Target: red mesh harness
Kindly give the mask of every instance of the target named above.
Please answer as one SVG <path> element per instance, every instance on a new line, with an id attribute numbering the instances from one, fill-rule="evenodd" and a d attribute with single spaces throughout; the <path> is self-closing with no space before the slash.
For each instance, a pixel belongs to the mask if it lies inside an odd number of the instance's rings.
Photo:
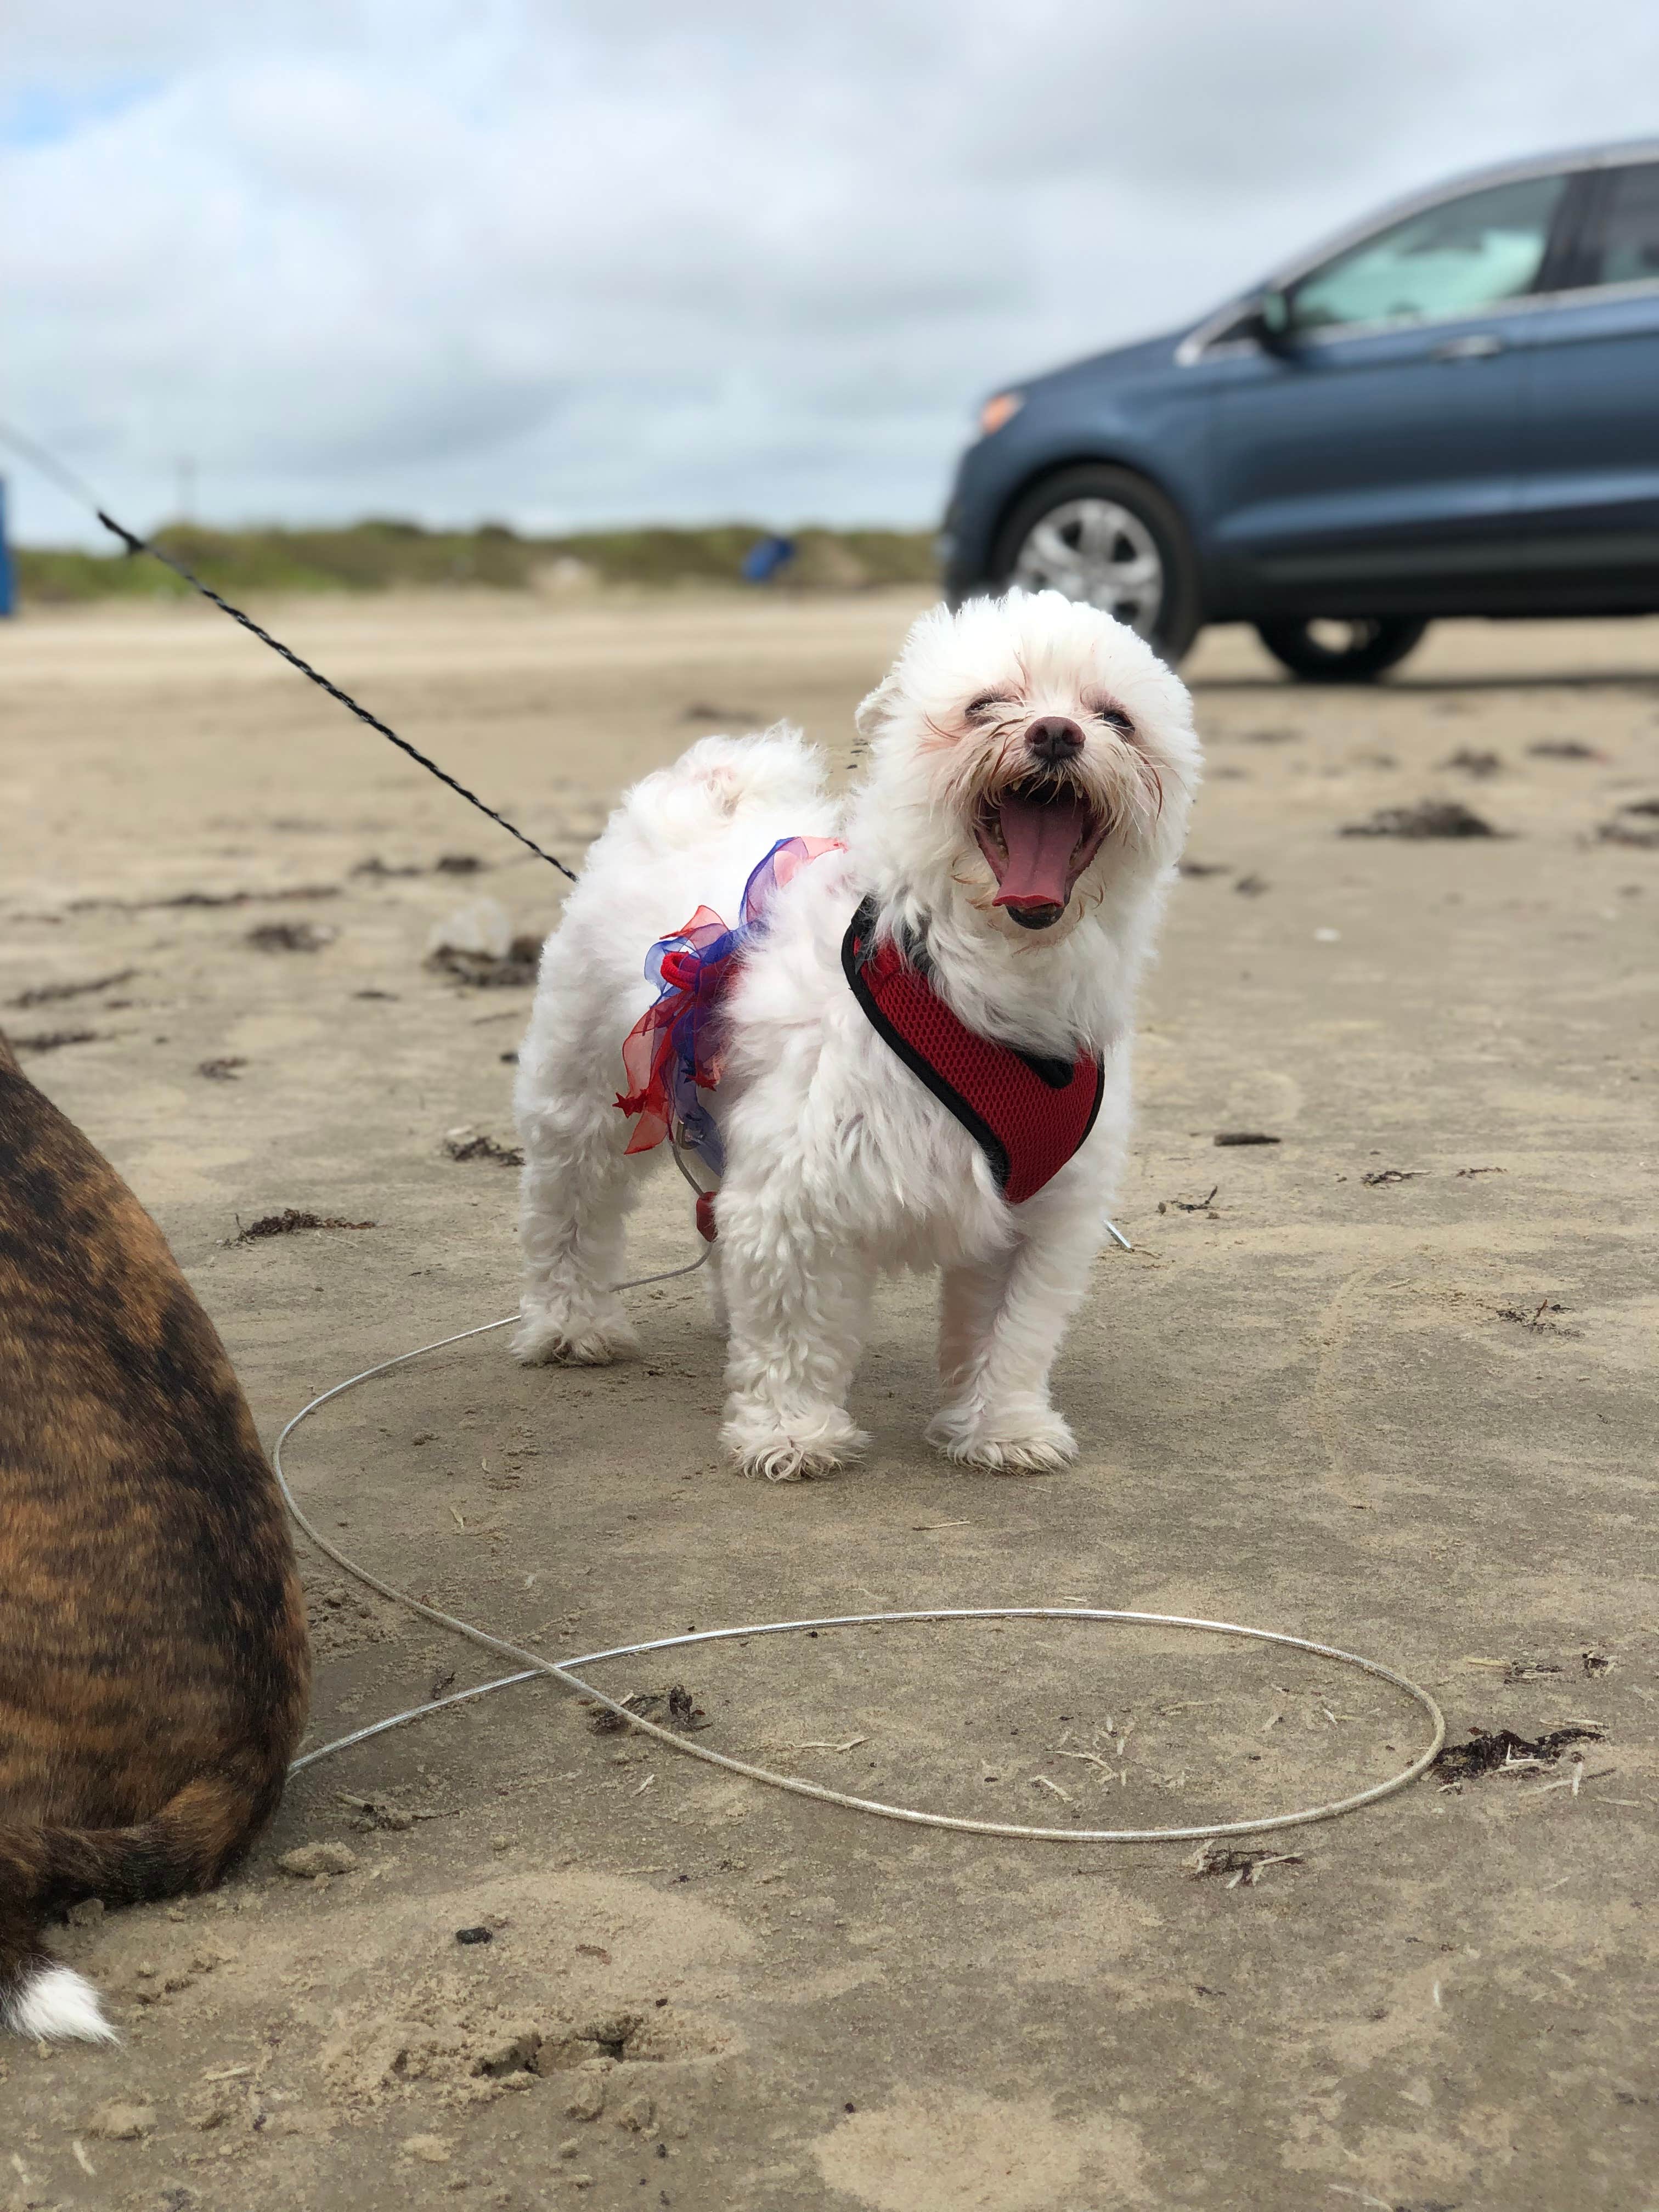
<path id="1" fill-rule="evenodd" d="M 971 1031 L 935 993 L 922 966 L 911 962 L 892 940 L 875 940 L 876 902 L 861 904 L 842 939 L 842 967 L 853 992 L 877 1033 L 981 1146 L 1009 1204 L 1018 1204 L 1042 1188 L 1077 1153 L 1095 1124 L 1103 1092 L 1103 1062 L 1087 1052 L 1069 1064 L 1027 1054 Z"/>

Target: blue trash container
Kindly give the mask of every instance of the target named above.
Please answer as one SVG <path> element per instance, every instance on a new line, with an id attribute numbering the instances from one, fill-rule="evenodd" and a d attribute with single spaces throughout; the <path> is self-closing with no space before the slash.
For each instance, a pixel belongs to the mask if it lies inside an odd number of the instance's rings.
<path id="1" fill-rule="evenodd" d="M 742 560 L 741 572 L 744 580 L 753 584 L 763 584 L 770 580 L 794 557 L 796 548 L 793 539 L 778 535 L 769 535 L 760 538 Z"/>

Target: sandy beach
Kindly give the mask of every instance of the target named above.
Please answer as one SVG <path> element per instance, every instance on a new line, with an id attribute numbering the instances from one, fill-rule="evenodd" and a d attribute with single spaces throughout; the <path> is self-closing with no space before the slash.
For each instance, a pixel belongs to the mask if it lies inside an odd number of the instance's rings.
<path id="1" fill-rule="evenodd" d="M 122 2047 L 0 2052 L 0 2204 L 276 2212 L 464 2205 L 708 2212 L 1060 2212 L 1381 2205 L 1401 2212 L 1636 2212 L 1658 2172 L 1659 1559 L 1653 1519 L 1657 962 L 1659 622 L 1443 625 L 1394 681 L 1358 691 L 1293 686 L 1246 632 L 1212 632 L 1187 665 L 1210 768 L 1138 1045 L 1138 1133 L 1117 1218 L 1135 1250 L 1105 1252 L 1058 1375 L 1082 1455 L 1063 1474 L 1012 1481 L 954 1471 L 920 1442 L 933 1395 L 932 1285 L 891 1283 L 854 1400 L 873 1453 L 836 1481 L 777 1489 L 737 1480 L 717 1454 L 721 1351 L 696 1277 L 639 1294 L 644 1359 L 602 1371 L 521 1370 L 490 1334 L 354 1393 L 295 1439 L 290 1473 L 324 1528 L 390 1582 L 555 1656 L 721 1625 L 904 1607 L 1075 1604 L 1189 1614 L 1285 1631 L 1376 1657 L 1431 1689 L 1458 1745 L 1475 1729 L 1556 1744 L 1199 1868 L 1190 1845 L 1023 1844 L 911 1828 L 790 1797 L 617 1733 L 550 1681 L 514 1689 L 325 1761 L 295 1781 L 275 1829 L 221 1893 L 120 1915 L 81 1910 L 58 1944 L 105 1992 Z M 445 1148 L 458 1127 L 511 1146 L 510 1080 L 528 989 L 473 987 L 425 963 L 434 929 L 479 896 L 539 937 L 557 917 L 562 880 L 210 610 L 41 613 L 0 626 L 0 1017 L 31 1076 L 90 1133 L 158 1218 L 232 1352 L 266 1440 L 310 1397 L 366 1365 L 513 1309 L 514 1175 Z M 1402 1767 L 1427 1739 L 1424 1716 L 1382 1682 L 1291 1651 L 1168 1632 L 1011 1622 L 763 1638 L 607 1667 L 613 1694 L 690 1692 L 705 1744 L 860 1795 L 988 1819 L 1090 1828 L 1217 1821 L 1329 1802 Z M 916 597 L 454 593 L 261 607 L 278 632 L 573 866 L 625 784 L 707 732 L 793 718 L 847 771 L 854 706 L 895 651 Z M 501 1670 L 301 1547 L 319 1659 L 311 1744 Z M 696 1256 L 684 1187 L 659 1176 L 635 1218 L 640 1272 Z M 1425 799 L 1460 801 L 1498 834 L 1425 841 L 1340 833 Z M 239 1230 L 290 1208 L 346 1225 L 238 1242 Z"/>

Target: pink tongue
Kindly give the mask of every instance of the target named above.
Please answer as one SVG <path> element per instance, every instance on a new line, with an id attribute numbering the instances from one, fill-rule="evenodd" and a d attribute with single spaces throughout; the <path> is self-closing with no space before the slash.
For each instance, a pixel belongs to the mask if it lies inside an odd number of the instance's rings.
<path id="1" fill-rule="evenodd" d="M 1088 814 L 1081 801 L 1070 798 L 1042 803 L 1010 793 L 1000 804 L 1000 832 L 1009 856 L 1001 874 L 997 906 L 1028 908 L 1065 905 L 1072 858 L 1085 827 Z"/>

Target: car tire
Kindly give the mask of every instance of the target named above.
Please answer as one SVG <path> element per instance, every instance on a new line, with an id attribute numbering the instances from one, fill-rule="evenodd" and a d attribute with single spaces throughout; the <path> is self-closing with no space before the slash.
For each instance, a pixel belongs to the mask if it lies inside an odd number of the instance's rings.
<path id="1" fill-rule="evenodd" d="M 1316 635 L 1313 620 L 1281 620 L 1257 624 L 1258 634 L 1268 651 L 1291 673 L 1303 681 L 1339 684 L 1371 681 L 1402 661 L 1419 644 L 1430 625 L 1426 620 L 1400 618 L 1369 618 L 1342 623 L 1349 633 L 1348 641 L 1331 643 Z"/>
<path id="2" fill-rule="evenodd" d="M 1074 465 L 1031 483 L 1012 505 L 996 537 L 991 565 L 992 588 L 1056 588 L 1070 598 L 1102 606 L 1137 629 L 1165 660 L 1174 665 L 1188 652 L 1203 622 L 1198 566 L 1186 525 L 1175 504 L 1149 480 L 1129 470 L 1103 463 Z"/>

